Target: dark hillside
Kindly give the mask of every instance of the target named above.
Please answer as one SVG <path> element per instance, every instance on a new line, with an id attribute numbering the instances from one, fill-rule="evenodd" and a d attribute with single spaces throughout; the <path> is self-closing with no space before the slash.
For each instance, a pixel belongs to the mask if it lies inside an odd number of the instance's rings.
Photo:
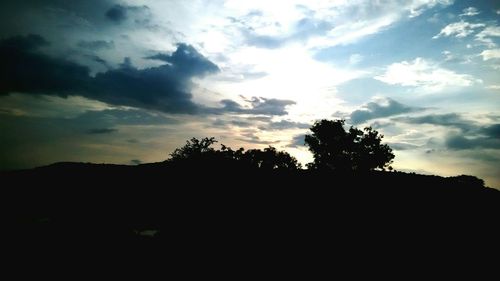
<path id="1" fill-rule="evenodd" d="M 13 225 L 12 229 L 25 239 L 38 238 L 49 239 L 60 238 L 59 232 L 64 231 L 64 237 L 76 237 L 95 240 L 118 239 L 169 239 L 171 235 L 186 238 L 183 234 L 209 236 L 241 230 L 240 235 L 248 237 L 250 232 L 281 233 L 292 227 L 296 235 L 313 236 L 315 231 L 326 226 L 336 228 L 335 235 L 355 235 L 359 233 L 402 231 L 409 228 L 413 231 L 458 229 L 472 227 L 486 235 L 495 229 L 500 211 L 500 191 L 482 186 L 482 181 L 474 177 L 466 176 L 447 178 L 397 172 L 369 172 L 361 174 L 340 174 L 325 172 L 301 170 L 293 171 L 264 171 L 226 163 L 191 167 L 161 163 L 132 166 L 85 164 L 81 163 L 59 163 L 31 170 L 2 173 L 3 197 L 8 203 L 8 219 Z"/>

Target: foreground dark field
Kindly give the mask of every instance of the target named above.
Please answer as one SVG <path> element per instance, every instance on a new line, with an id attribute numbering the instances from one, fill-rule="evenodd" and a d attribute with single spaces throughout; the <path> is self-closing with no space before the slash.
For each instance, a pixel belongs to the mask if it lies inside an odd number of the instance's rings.
<path id="1" fill-rule="evenodd" d="M 2 173 L 3 197 L 6 202 L 10 233 L 24 241 L 75 241 L 83 239 L 89 241 L 176 241 L 190 245 L 208 245 L 224 241 L 252 243 L 283 243 L 306 239 L 314 243 L 330 237 L 353 239 L 357 237 L 401 237 L 407 235 L 429 235 L 443 231 L 454 234 L 472 230 L 485 237 L 496 234 L 500 208 L 500 192 L 483 186 L 481 181 L 473 177 L 455 177 L 447 178 L 395 172 L 373 172 L 361 174 L 339 174 L 308 171 L 265 171 L 234 166 L 174 166 L 162 163 L 131 166 L 61 163 L 31 170 Z"/>

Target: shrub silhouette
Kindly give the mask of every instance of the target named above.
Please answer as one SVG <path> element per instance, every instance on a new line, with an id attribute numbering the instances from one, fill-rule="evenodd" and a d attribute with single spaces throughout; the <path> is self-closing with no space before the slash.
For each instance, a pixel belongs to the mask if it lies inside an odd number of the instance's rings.
<path id="1" fill-rule="evenodd" d="M 389 165 L 391 164 L 394 157 L 392 150 L 388 145 L 381 143 L 383 136 L 370 127 L 366 127 L 363 131 L 351 126 L 347 132 L 344 128 L 345 120 L 324 120 L 316 121 L 310 129 L 312 134 L 305 136 L 305 143 L 314 156 L 314 162 L 309 164 L 307 168 L 318 169 L 323 169 L 339 171 L 350 171 L 363 172 L 378 169 L 385 170 L 385 168 L 393 169 Z"/>

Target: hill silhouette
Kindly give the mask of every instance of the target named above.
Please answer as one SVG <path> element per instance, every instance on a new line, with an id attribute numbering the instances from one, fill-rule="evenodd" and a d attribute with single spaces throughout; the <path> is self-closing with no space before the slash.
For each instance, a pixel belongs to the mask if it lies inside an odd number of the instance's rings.
<path id="1" fill-rule="evenodd" d="M 79 163 L 59 163 L 34 169 L 1 173 L 4 197 L 8 199 L 10 221 L 15 224 L 19 235 L 50 239 L 60 231 L 64 231 L 66 237 L 83 237 L 91 239 L 150 237 L 147 233 L 158 239 L 164 235 L 163 231 L 174 226 L 206 232 L 208 228 L 216 232 L 252 225 L 255 229 L 277 228 L 282 223 L 284 227 L 301 226 L 301 230 L 318 227 L 334 221 L 339 229 L 350 232 L 357 228 L 391 229 L 400 227 L 444 229 L 472 225 L 493 229 L 500 213 L 500 191 L 483 186 L 482 180 L 470 176 L 444 177 L 395 172 L 373 171 L 357 174 L 340 174 L 329 171 L 299 170 L 265 170 L 226 163 L 194 166 L 164 162 L 134 166 Z"/>
<path id="2" fill-rule="evenodd" d="M 110 261 L 117 264 L 113 271 L 123 272 L 120 264 L 129 264 L 134 267 L 156 264 L 162 269 L 169 260 L 167 268 L 191 275 L 244 273 L 257 274 L 266 268 L 295 274 L 287 265 L 293 264 L 312 268 L 329 266 L 329 259 L 334 258 L 337 266 L 345 270 L 362 265 L 380 269 L 377 265 L 391 265 L 387 272 L 393 272 L 392 265 L 401 269 L 418 267 L 407 259 L 439 263 L 452 257 L 461 261 L 494 255 L 498 249 L 500 202 L 500 191 L 483 186 L 481 181 L 469 176 L 448 178 L 397 172 L 372 171 L 361 174 L 340 174 L 329 171 L 295 170 L 264 170 L 233 165 L 190 166 L 156 163 L 134 166 L 79 163 L 58 163 L 30 170 L 1 173 L 4 218 L 2 222 L 9 246 L 13 248 L 9 255 L 25 265 L 38 265 L 46 270 L 65 263 L 84 271 L 87 261 L 108 265 Z M 194 266 L 203 271 L 193 271 Z M 306 271 L 304 277 L 312 274 Z"/>

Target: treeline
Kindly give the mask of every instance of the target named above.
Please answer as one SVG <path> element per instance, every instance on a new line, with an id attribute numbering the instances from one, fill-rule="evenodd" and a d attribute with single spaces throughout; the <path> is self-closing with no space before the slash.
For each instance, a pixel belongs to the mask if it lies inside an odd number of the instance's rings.
<path id="1" fill-rule="evenodd" d="M 364 172 L 374 170 L 393 169 L 390 165 L 394 157 L 392 150 L 388 145 L 382 143 L 383 136 L 369 126 L 361 130 L 351 126 L 347 131 L 345 127 L 345 120 L 319 120 L 310 129 L 311 133 L 305 136 L 304 143 L 314 156 L 314 162 L 305 165 L 309 170 L 326 170 L 340 172 Z M 184 146 L 175 150 L 166 162 L 181 165 L 205 165 L 209 163 L 223 165 L 228 163 L 266 170 L 287 170 L 291 171 L 303 168 L 296 158 L 284 151 L 279 151 L 271 146 L 262 150 L 258 149 L 245 150 L 243 147 L 236 150 L 224 145 L 217 150 L 212 147 L 217 141 L 213 138 L 194 139 L 188 140 Z"/>

